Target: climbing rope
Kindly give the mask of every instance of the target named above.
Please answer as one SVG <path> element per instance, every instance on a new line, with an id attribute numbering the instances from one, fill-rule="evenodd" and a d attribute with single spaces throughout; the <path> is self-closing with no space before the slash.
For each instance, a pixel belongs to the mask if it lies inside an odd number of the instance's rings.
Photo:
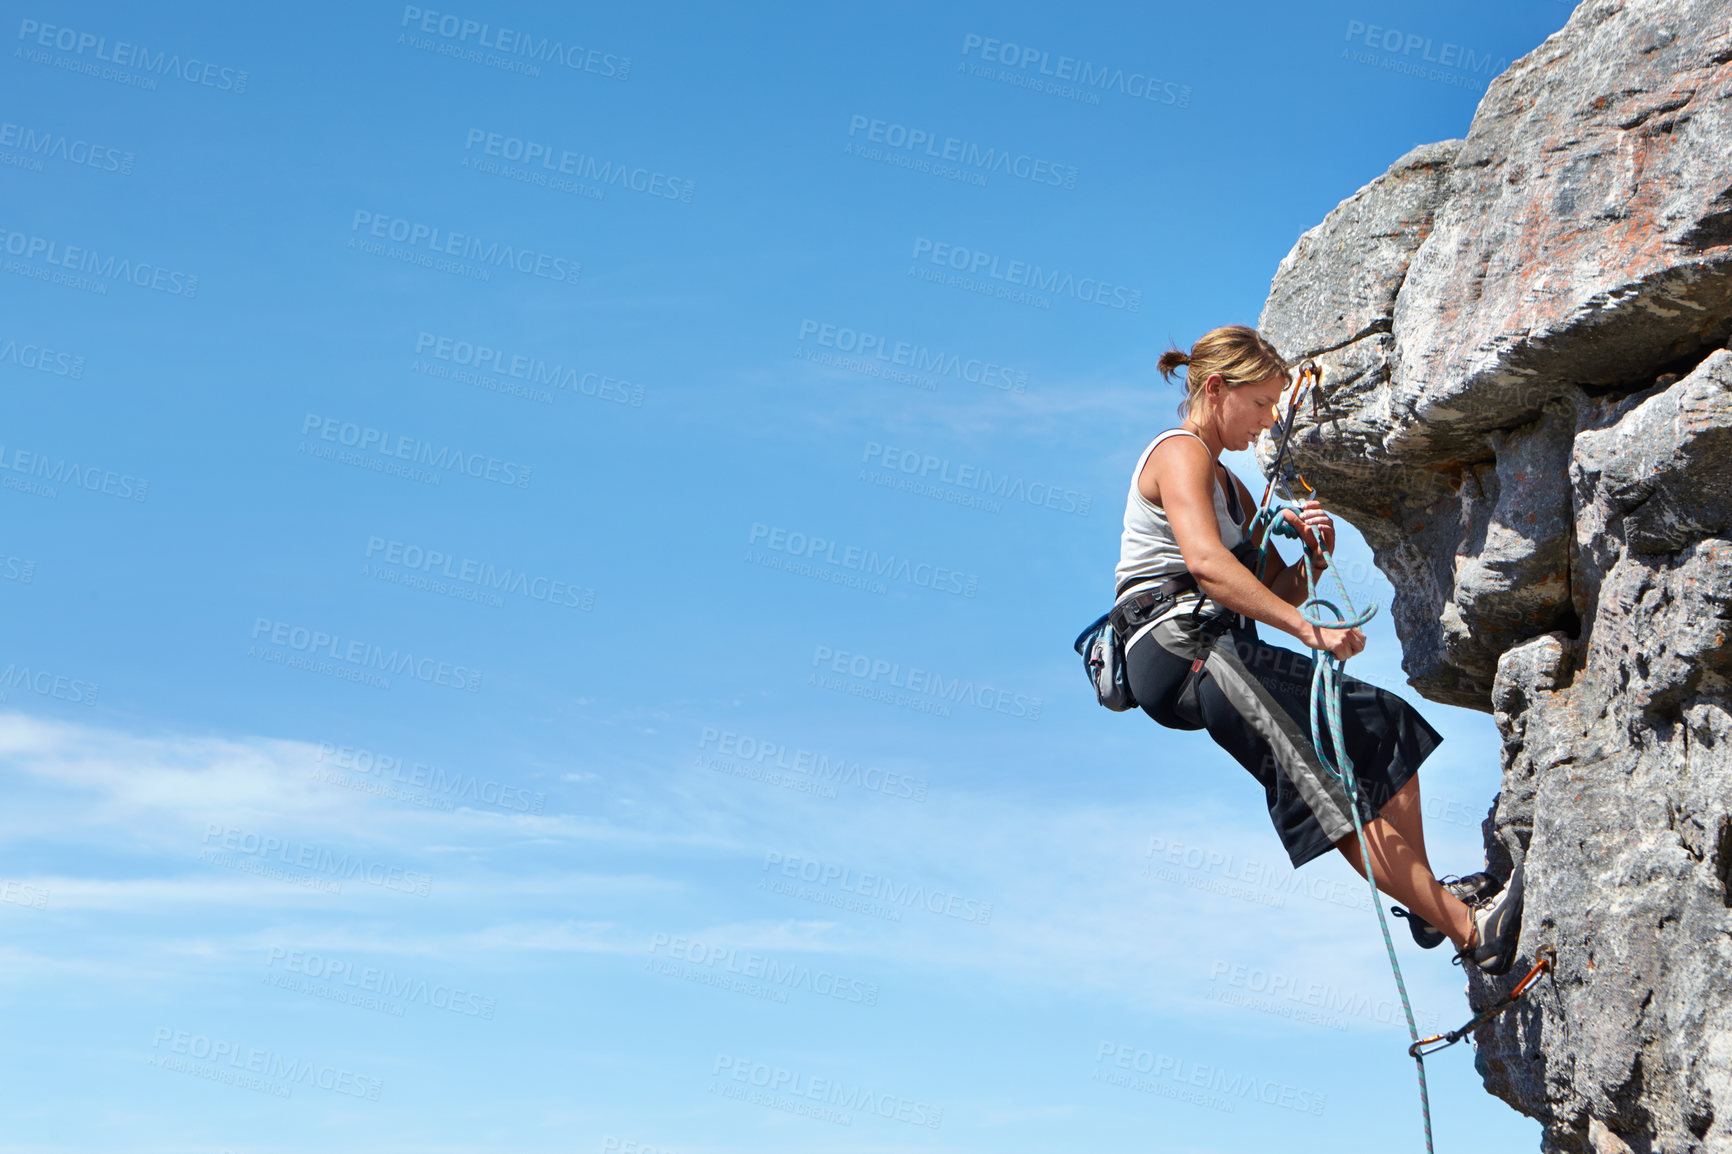
<path id="1" fill-rule="evenodd" d="M 1357 787 L 1352 763 L 1346 752 L 1341 716 L 1341 678 L 1344 661 L 1322 650 L 1313 649 L 1313 674 L 1310 693 L 1310 718 L 1314 736 L 1320 721 L 1326 726 L 1330 748 L 1327 752 L 1322 741 L 1313 742 L 1322 763 L 1345 789 L 1371 897 L 1413 1044 L 1408 1051 L 1416 1063 L 1427 1154 L 1434 1154 L 1433 1136 L 1421 1041 L 1376 884 L 1372 860 L 1359 813 Z M 1288 444 L 1300 397 L 1317 383 L 1321 375 L 1314 361 L 1303 363 L 1280 433 L 1280 439 L 1263 500 L 1252 523 L 1252 537 L 1262 528 L 1256 572 L 1261 581 L 1271 537 L 1277 533 L 1298 538 L 1298 530 L 1282 514 L 1299 506 L 1275 497 L 1273 491 Z M 1308 597 L 1299 607 L 1300 616 L 1317 628 L 1354 629 L 1371 620 L 1378 608 L 1375 603 L 1362 612 L 1356 612 L 1331 555 L 1318 541 L 1318 550 L 1324 558 L 1323 571 L 1332 575 L 1341 594 L 1342 607 L 1318 595 L 1316 571 L 1304 560 Z M 1313 491 L 1300 475 L 1299 480 L 1307 490 Z"/>
<path id="2" fill-rule="evenodd" d="M 1346 751 L 1341 718 L 1342 674 L 1345 662 L 1322 650 L 1313 649 L 1313 674 L 1310 693 L 1310 717 L 1313 735 L 1318 734 L 1320 722 L 1330 741 L 1328 751 L 1320 740 L 1313 742 L 1321 762 L 1345 789 L 1371 896 L 1412 1041 L 1407 1053 L 1415 1060 L 1427 1153 L 1435 1154 L 1424 1057 L 1456 1044 L 1478 1027 L 1511 1008 L 1541 975 L 1555 965 L 1555 952 L 1547 949 L 1526 975 L 1495 1004 L 1482 1011 L 1457 1030 L 1421 1039 L 1375 881 L 1373 865 L 1357 802 L 1358 794 L 1353 765 Z M 1262 531 L 1255 572 L 1261 581 L 1272 535 L 1300 538 L 1299 530 L 1283 516 L 1289 509 L 1297 514 L 1301 507 L 1274 495 L 1275 478 L 1280 477 L 1282 464 L 1289 461 L 1289 440 L 1301 396 L 1320 385 L 1321 373 L 1313 360 L 1303 363 L 1279 433 L 1277 452 L 1269 471 L 1270 480 L 1248 533 L 1254 538 Z M 1302 617 L 1315 627 L 1342 630 L 1360 627 L 1375 616 L 1376 604 L 1357 612 L 1331 555 L 1318 541 L 1318 551 L 1325 561 L 1321 571 L 1332 575 L 1341 595 L 1341 606 L 1318 595 L 1318 572 L 1304 562 L 1308 598 L 1298 608 Z M 1292 476 L 1309 493 L 1316 493 L 1294 466 Z M 1312 392 L 1313 413 L 1316 409 L 1316 392 Z"/>

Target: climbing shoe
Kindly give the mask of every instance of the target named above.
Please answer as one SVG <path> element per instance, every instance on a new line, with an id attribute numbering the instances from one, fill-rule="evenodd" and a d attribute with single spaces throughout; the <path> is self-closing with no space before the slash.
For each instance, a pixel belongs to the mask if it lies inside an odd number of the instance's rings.
<path id="1" fill-rule="evenodd" d="M 1480 899 L 1473 903 L 1473 923 L 1477 931 L 1477 940 L 1474 946 L 1457 954 L 1457 961 L 1464 959 L 1472 962 L 1485 974 L 1495 976 L 1505 973 L 1510 969 L 1516 956 L 1523 908 L 1524 891 L 1523 866 L 1517 863 L 1505 888 L 1493 897 Z"/>
<path id="2" fill-rule="evenodd" d="M 1489 873 L 1479 872 L 1463 878 L 1440 878 L 1440 884 L 1457 899 L 1470 904 L 1476 900 L 1489 899 L 1502 889 L 1502 883 Z M 1414 940 L 1422 949 L 1431 949 L 1443 943 L 1448 938 L 1422 917 L 1400 906 L 1391 906 L 1391 913 L 1407 920 Z"/>

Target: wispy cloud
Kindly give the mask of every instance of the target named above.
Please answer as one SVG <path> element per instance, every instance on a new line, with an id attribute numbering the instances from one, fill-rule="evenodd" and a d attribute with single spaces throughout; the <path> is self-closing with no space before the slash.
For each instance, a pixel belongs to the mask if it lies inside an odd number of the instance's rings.
<path id="1" fill-rule="evenodd" d="M 274 935 L 325 948 L 416 954 L 530 953 L 635 954 L 659 932 L 738 949 L 853 956 L 889 968 L 953 973 L 1022 988 L 1081 990 L 1147 1008 L 1230 1014 L 1198 993 L 1221 960 L 1379 990 L 1389 981 L 1362 881 L 1333 859 L 1292 873 L 1258 805 L 1178 807 L 1157 797 L 1117 807 L 1006 793 L 940 790 L 921 806 L 831 802 L 815 826 L 812 798 L 693 769 L 646 790 L 630 825 L 581 817 L 411 811 L 372 799 L 326 796 L 303 778 L 318 747 L 268 738 L 138 736 L 9 714 L 0 718 L 0 756 L 8 770 L 53 783 L 65 796 L 50 806 L 86 832 L 142 829 L 132 853 L 86 858 L 91 877 L 56 871 L 30 880 L 51 892 L 56 909 L 183 917 L 222 910 L 291 920 L 201 940 L 215 953 L 243 952 Z M 225 876 L 194 858 L 209 829 L 249 823 L 299 839 L 386 845 L 408 868 L 433 874 L 425 901 L 350 882 L 334 895 L 259 876 Z M 871 919 L 811 901 L 866 896 L 895 914 Z M 788 880 L 807 891 L 805 899 L 763 892 L 761 883 Z M 547 917 L 560 908 L 585 909 L 603 917 Z M 1164 853 L 1183 846 L 1177 868 L 1163 869 Z"/>

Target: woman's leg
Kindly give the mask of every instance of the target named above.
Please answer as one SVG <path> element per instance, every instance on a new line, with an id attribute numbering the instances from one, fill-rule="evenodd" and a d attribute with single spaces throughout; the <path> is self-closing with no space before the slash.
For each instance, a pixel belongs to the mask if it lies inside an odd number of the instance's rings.
<path id="1" fill-rule="evenodd" d="M 1286 739 L 1288 750 L 1303 742 L 1309 703 L 1310 680 L 1300 675 L 1304 660 L 1293 652 L 1263 645 L 1252 633 L 1233 633 L 1210 654 L 1209 671 L 1198 684 L 1201 713 L 1211 738 L 1265 785 L 1272 817 L 1291 853 L 1295 844 L 1304 845 L 1302 826 L 1292 818 L 1301 806 L 1312 807 L 1312 800 L 1300 800 L 1298 779 L 1320 782 L 1329 771 L 1302 753 L 1287 756 L 1291 767 L 1276 755 L 1273 741 Z M 1469 908 L 1436 882 L 1425 853 L 1417 776 L 1411 774 L 1366 829 L 1378 888 L 1407 906 L 1454 941 L 1458 948 L 1466 948 L 1474 932 Z M 1390 708 L 1383 696 L 1372 696 L 1344 715 L 1349 756 L 1358 764 L 1387 764 L 1399 753 L 1409 766 L 1422 760 L 1439 738 L 1408 708 L 1390 724 Z M 1357 836 L 1350 831 L 1332 842 L 1363 877 Z M 1321 832 L 1314 808 L 1307 808 L 1304 823 Z M 1173 667 L 1182 671 L 1189 663 L 1179 660 Z M 1345 820 L 1344 807 L 1334 815 Z"/>
<path id="2" fill-rule="evenodd" d="M 1381 816 L 1364 827 L 1365 838 L 1370 850 L 1378 889 L 1405 905 L 1448 936 L 1458 949 L 1468 949 L 1474 933 L 1469 908 L 1439 884 L 1423 857 L 1389 820 Z M 1364 876 L 1357 835 L 1350 833 L 1334 844 L 1357 872 Z"/>
<path id="3" fill-rule="evenodd" d="M 1390 823 L 1414 852 L 1429 873 L 1431 869 L 1425 846 L 1419 780 L 1416 772 L 1379 811 L 1379 815 Z"/>

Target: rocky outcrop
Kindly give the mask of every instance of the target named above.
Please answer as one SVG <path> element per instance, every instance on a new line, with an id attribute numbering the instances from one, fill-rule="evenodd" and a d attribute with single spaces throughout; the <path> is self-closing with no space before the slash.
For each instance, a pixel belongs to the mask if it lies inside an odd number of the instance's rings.
<path id="1" fill-rule="evenodd" d="M 1411 684 L 1428 698 L 1492 712 L 1504 740 L 1504 786 L 1487 824 L 1488 859 L 1497 869 L 1524 858 L 1529 879 L 1522 956 L 1555 949 L 1557 969 L 1518 1009 L 1478 1032 L 1479 1065 L 1489 1090 L 1544 1123 L 1548 1151 L 1732 1151 L 1732 490 L 1732 75 L 1732 19 L 1725 4 L 1688 0 L 1585 0 L 1564 28 L 1493 82 L 1464 139 L 1416 148 L 1304 236 L 1278 268 L 1260 326 L 1290 358 L 1315 357 L 1326 373 L 1317 404 L 1302 409 L 1292 437 L 1292 466 L 1364 534 L 1397 591 L 1393 612 Z M 1488 1004 L 1516 975 L 1469 984 L 1474 1005 Z"/>

